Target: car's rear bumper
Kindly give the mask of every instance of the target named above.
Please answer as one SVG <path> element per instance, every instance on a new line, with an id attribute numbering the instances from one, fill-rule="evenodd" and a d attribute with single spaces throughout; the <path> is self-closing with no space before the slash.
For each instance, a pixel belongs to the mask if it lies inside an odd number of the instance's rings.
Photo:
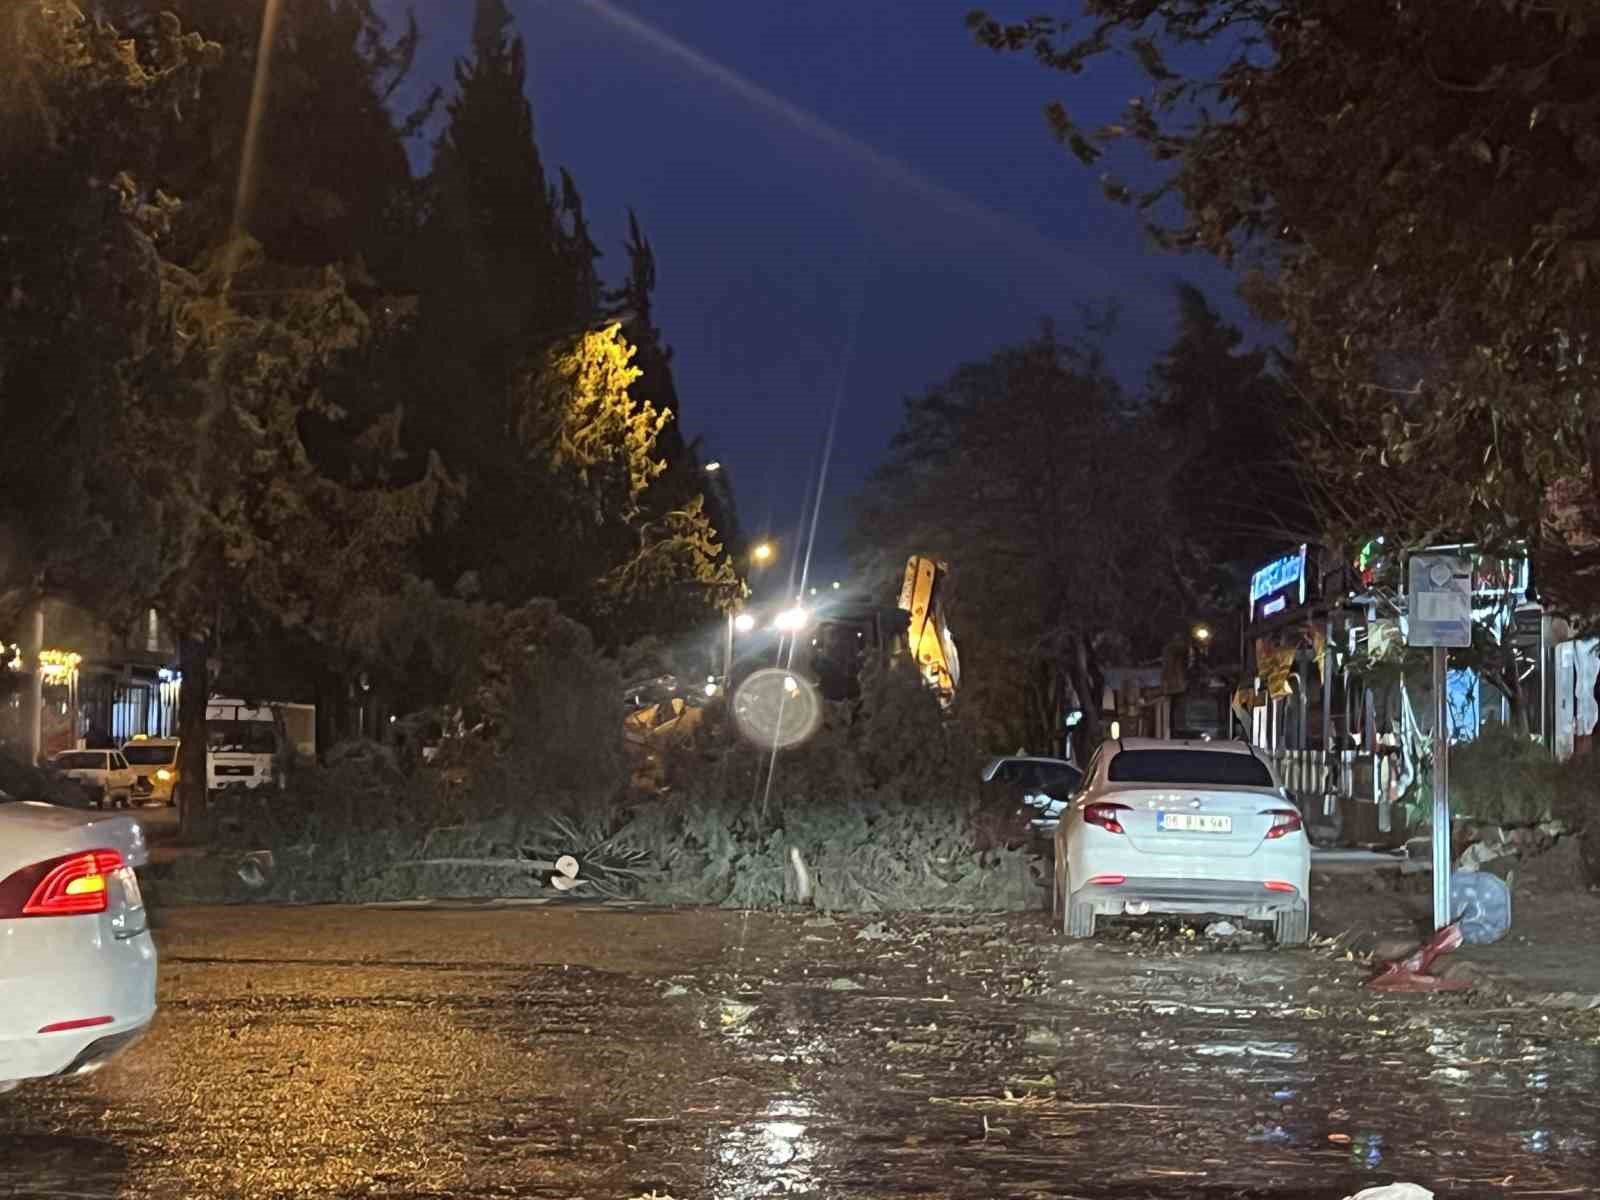
<path id="1" fill-rule="evenodd" d="M 14 952 L 0 955 L 0 994 L 7 996 L 6 1010 L 0 1014 L 0 1082 L 78 1073 L 94 1069 L 135 1042 L 150 1025 L 156 1010 L 157 954 L 148 930 L 125 937 L 100 936 L 98 946 L 74 936 L 70 926 L 100 921 L 98 917 L 38 918 L 38 927 L 25 931 L 35 946 L 8 948 Z M 43 1032 L 47 1027 L 93 1021 L 98 1023 Z M 33 926 L 32 920 L 7 923 Z"/>
<path id="2" fill-rule="evenodd" d="M 90 1073 L 122 1053 L 144 1036 L 153 1021 L 153 1010 L 138 1017 L 85 1029 L 0 1039 L 0 1083 Z"/>
<path id="3" fill-rule="evenodd" d="M 1091 904 L 1098 915 L 1141 915 L 1145 913 L 1225 915 L 1250 920 L 1271 920 L 1277 913 L 1294 909 L 1306 903 L 1307 897 L 1299 887 L 1289 891 L 1270 889 L 1261 881 L 1251 881 L 1128 877 L 1120 883 L 1089 883 L 1072 893 L 1074 902 Z"/>

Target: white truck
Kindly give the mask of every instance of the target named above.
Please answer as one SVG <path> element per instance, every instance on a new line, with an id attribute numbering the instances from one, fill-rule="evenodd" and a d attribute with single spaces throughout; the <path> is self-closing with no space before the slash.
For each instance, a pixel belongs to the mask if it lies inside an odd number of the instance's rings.
<path id="1" fill-rule="evenodd" d="M 238 699 L 211 697 L 206 707 L 207 758 L 207 788 L 212 791 L 236 788 L 253 789 L 270 783 L 283 788 L 287 779 L 287 767 L 292 761 L 316 758 L 316 722 L 314 705 L 274 702 L 248 702 Z"/>

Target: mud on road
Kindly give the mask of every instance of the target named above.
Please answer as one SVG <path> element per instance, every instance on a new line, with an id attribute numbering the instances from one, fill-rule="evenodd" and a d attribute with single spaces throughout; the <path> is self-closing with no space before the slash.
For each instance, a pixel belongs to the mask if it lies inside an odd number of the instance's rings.
<path id="1" fill-rule="evenodd" d="M 1600 1025 L 1593 1016 L 1512 1010 L 1487 997 L 1378 998 L 1356 987 L 1367 970 L 1331 951 L 1216 950 L 1182 938 L 1116 937 L 1085 947 L 1052 938 L 1042 917 L 834 922 L 820 917 L 582 909 L 458 910 L 236 908 L 172 910 L 160 931 L 164 964 L 159 1024 L 142 1045 L 100 1076 L 31 1088 L 0 1099 L 0 1197 L 719 1197 L 1341 1197 L 1361 1187 L 1406 1178 L 1455 1197 L 1584 1195 L 1600 1174 Z"/>

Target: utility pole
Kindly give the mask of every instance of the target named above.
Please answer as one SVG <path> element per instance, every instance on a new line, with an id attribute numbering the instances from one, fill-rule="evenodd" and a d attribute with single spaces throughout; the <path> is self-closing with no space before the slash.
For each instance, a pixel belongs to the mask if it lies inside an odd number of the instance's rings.
<path id="1" fill-rule="evenodd" d="M 1441 929 L 1451 921 L 1450 888 L 1452 864 L 1452 824 L 1448 784 L 1448 740 L 1447 651 L 1444 646 L 1435 646 L 1432 651 L 1432 676 L 1434 708 L 1432 791 L 1433 817 L 1432 857 L 1433 863 L 1433 903 L 1436 930 Z"/>
<path id="2" fill-rule="evenodd" d="M 24 660 L 31 668 L 25 707 L 25 722 L 29 751 L 29 765 L 39 765 L 43 749 L 42 742 L 43 688 L 44 666 L 41 659 L 44 646 L 44 614 L 42 601 L 36 601 L 33 608 L 29 642 Z"/>
<path id="3" fill-rule="evenodd" d="M 1323 798 L 1323 817 L 1332 817 L 1336 810 L 1339 787 L 1339 768 L 1340 758 L 1334 746 L 1332 713 L 1334 674 L 1336 659 L 1334 644 L 1335 621 L 1331 608 L 1325 620 L 1322 658 L 1320 664 L 1322 681 L 1321 741 L 1324 769 L 1322 782 Z"/>

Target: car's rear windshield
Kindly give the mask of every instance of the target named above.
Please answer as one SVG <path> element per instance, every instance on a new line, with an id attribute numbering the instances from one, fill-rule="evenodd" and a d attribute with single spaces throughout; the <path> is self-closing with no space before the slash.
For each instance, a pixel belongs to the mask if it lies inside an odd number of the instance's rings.
<path id="1" fill-rule="evenodd" d="M 174 760 L 177 748 L 175 745 L 158 745 L 131 743 L 123 748 L 122 754 L 130 764 L 140 766 L 158 766 L 171 764 Z"/>
<path id="2" fill-rule="evenodd" d="M 1108 766 L 1107 782 L 1168 784 L 1205 786 L 1272 787 L 1271 774 L 1262 762 L 1251 754 L 1198 750 L 1124 750 L 1114 756 Z"/>
<path id="3" fill-rule="evenodd" d="M 59 755 L 55 760 L 55 765 L 64 769 L 102 769 L 106 767 L 105 755 L 100 752 L 73 752 Z"/>

